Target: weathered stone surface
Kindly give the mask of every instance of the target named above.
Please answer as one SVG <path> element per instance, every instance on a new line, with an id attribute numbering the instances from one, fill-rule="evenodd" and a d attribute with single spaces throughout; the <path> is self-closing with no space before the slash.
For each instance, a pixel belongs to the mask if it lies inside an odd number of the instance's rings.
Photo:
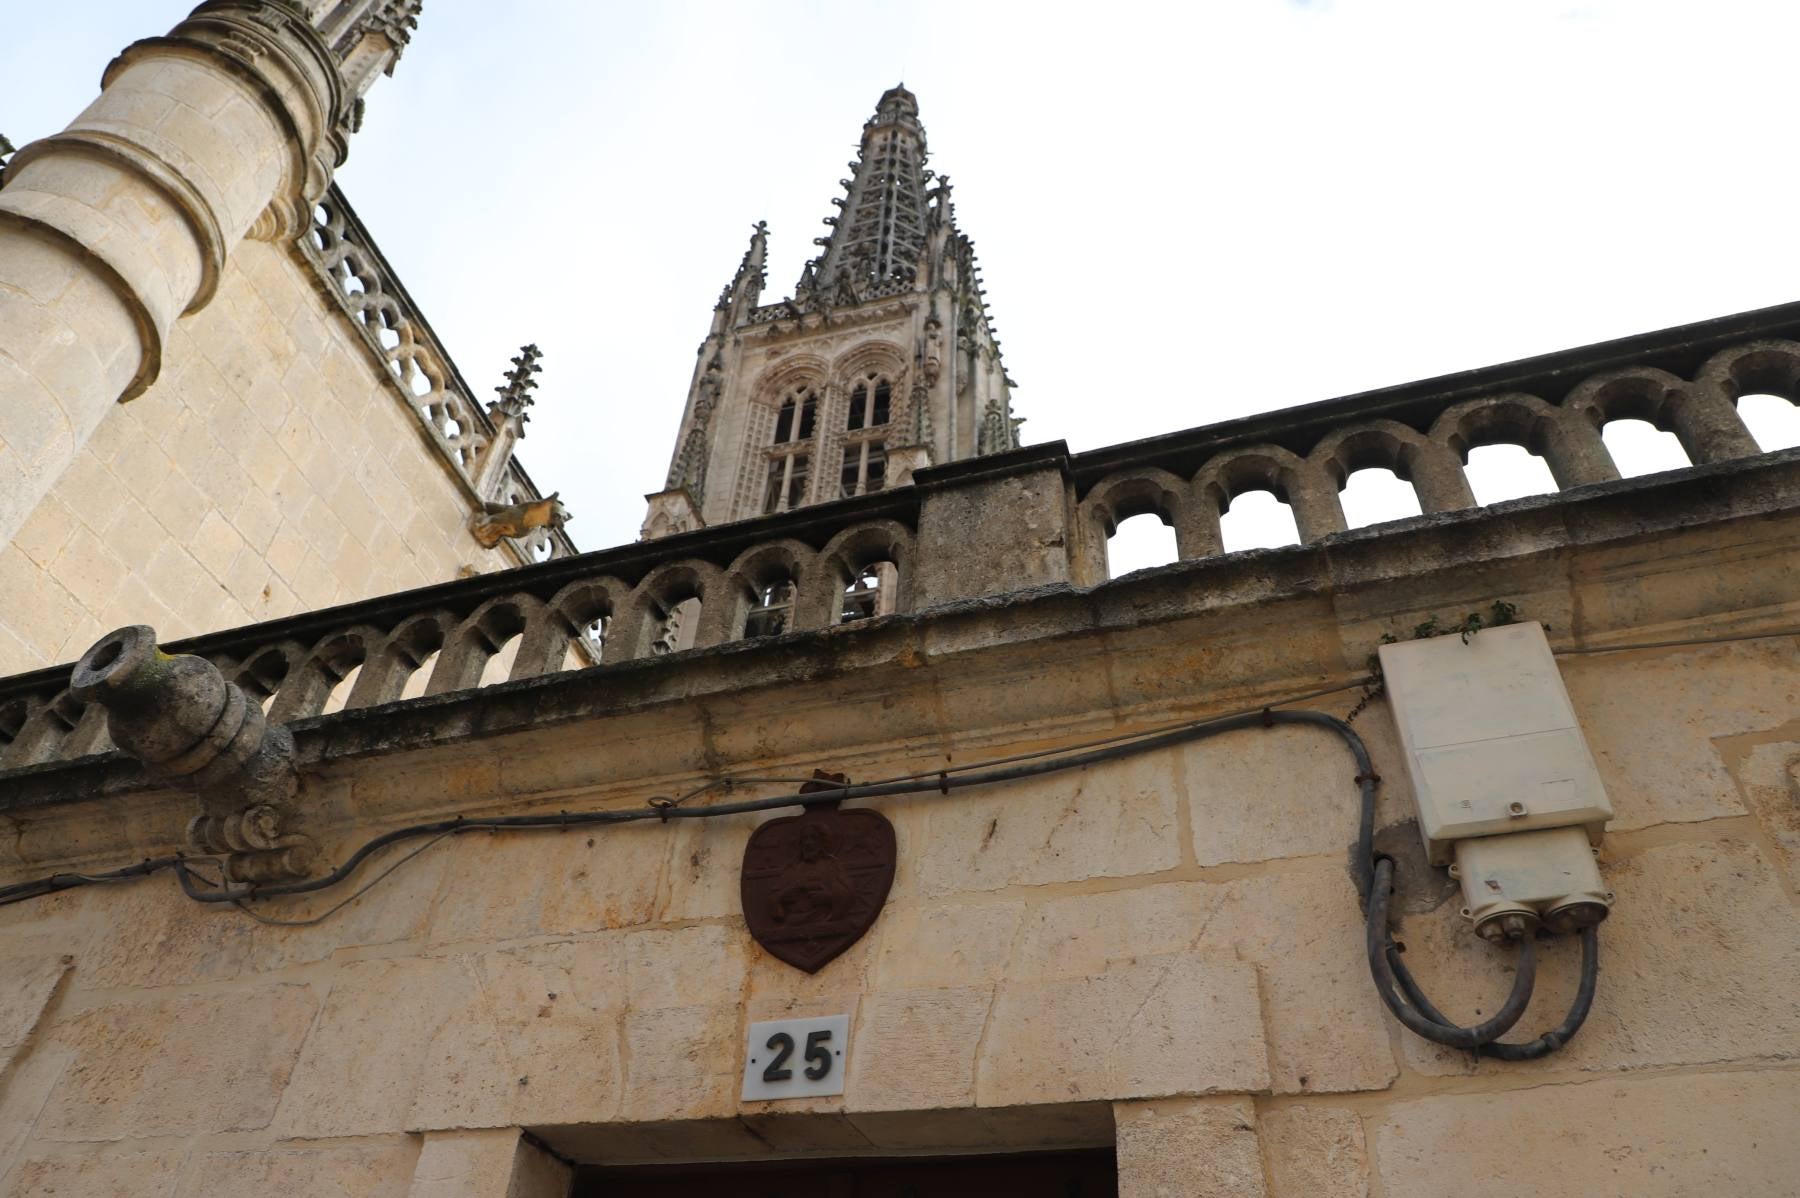
<path id="1" fill-rule="evenodd" d="M 1227 891 L 1218 885 L 1190 882 L 1161 884 L 1062 897 L 1030 904 L 1006 965 L 1005 976 L 1016 978 L 1079 978 L 1104 974 L 1117 962 L 1199 949 Z"/>
<path id="2" fill-rule="evenodd" d="M 1011 978 L 1096 976 L 1139 957 L 1186 951 L 1228 952 L 1255 966 L 1261 983 L 1273 1086 L 1277 1092 L 1380 1089 L 1397 1074 L 1383 1009 L 1368 980 L 1362 952 L 1362 927 L 1353 889 L 1340 863 L 1327 858 L 1268 877 L 1250 878 L 1226 884 L 1173 883 L 1065 897 L 1030 906 L 1005 972 Z"/>
<path id="3" fill-rule="evenodd" d="M 216 1198 L 221 1195 L 281 1194 L 284 1198 L 408 1198 L 419 1147 L 415 1139 L 395 1136 L 391 1141 L 325 1146 L 286 1144 L 259 1149 L 196 1153 L 182 1174 L 177 1191 L 178 1198 Z"/>
<path id="4" fill-rule="evenodd" d="M 1715 739 L 1772 729 L 1790 720 L 1800 707 L 1800 650 L 1779 641 L 1759 641 L 1648 654 L 1564 657 L 1558 661 L 1579 721 L 1593 751 L 1615 813 L 1612 830 L 1625 830 L 1673 821 L 1689 822 L 1744 813 L 1744 806 L 1714 743 Z"/>
<path id="5" fill-rule="evenodd" d="M 84 979 L 96 988 L 153 987 L 227 980 L 321 960 L 345 948 L 392 944 L 418 937 L 451 855 L 441 844 L 395 872 L 380 884 L 379 897 L 356 901 L 316 926 L 272 928 L 226 906 L 201 906 L 186 898 L 166 876 L 135 884 L 132 893 L 133 919 L 100 921 L 91 947 L 81 958 Z M 283 921 L 313 918 L 342 900 L 342 894 L 330 893 L 258 902 L 257 912 Z M 371 864 L 377 871 L 408 850 L 405 845 Z"/>
<path id="6" fill-rule="evenodd" d="M 570 1180 L 568 1168 L 522 1138 L 519 1129 L 510 1127 L 495 1130 L 435 1133 L 426 1135 L 408 1193 L 409 1198 L 565 1198 Z"/>
<path id="7" fill-rule="evenodd" d="M 1256 965 L 1262 985 L 1273 1088 L 1277 1093 L 1354 1091 L 1386 1088 L 1397 1076 L 1386 1013 L 1370 981 L 1364 952 L 1361 913 L 1342 863 L 1323 858 L 1305 868 L 1231 883 L 1210 936 Z"/>
<path id="8" fill-rule="evenodd" d="M 1354 1112 L 1339 1108 L 1304 1105 L 1276 1107 L 1260 1111 L 1257 1124 L 1271 1191 L 1282 1198 L 1369 1198 L 1369 1168 L 1362 1122 Z"/>
<path id="9" fill-rule="evenodd" d="M 310 986 L 279 983 L 252 990 L 131 999 L 88 1010 L 50 1030 L 57 1044 L 74 1053 L 33 1133 L 45 1140 L 97 1140 L 256 1129 L 268 1126 L 319 1005 Z"/>
<path id="10" fill-rule="evenodd" d="M 1357 792 L 1355 760 L 1339 739 L 1324 729 L 1284 725 L 1266 729 L 1248 729 L 1194 743 L 1180 750 L 1190 813 L 1194 857 L 1200 865 L 1256 861 L 1295 856 L 1342 853 L 1355 836 Z"/>
<path id="11" fill-rule="evenodd" d="M 475 983 L 466 963 L 444 959 L 400 959 L 351 962 L 336 973 L 331 991 L 285 1093 L 274 1130 L 282 1137 L 310 1139 L 408 1131 L 408 1116 L 434 1038 L 467 1004 Z"/>
<path id="12" fill-rule="evenodd" d="M 927 816 L 928 842 L 919 865 L 919 891 L 928 898 L 964 891 L 990 891 L 1006 887 L 1155 873 L 1181 864 L 1174 781 L 1165 756 L 1147 753 L 1103 766 L 985 788 L 955 802 L 932 805 Z"/>
<path id="13" fill-rule="evenodd" d="M 1745 1198 L 1789 1198 L 1800 1175 L 1800 1138 L 1793 1136 L 1795 1110 L 1800 1108 L 1800 1075 L 1790 1070 L 1603 1080 L 1493 1092 L 1438 1096 L 1399 1104 L 1377 1125 L 1374 1135 L 1375 1156 L 1385 1198 L 1439 1198 L 1448 1191 L 1473 1198 L 1686 1198 L 1698 1194 L 1728 1194 Z"/>
<path id="14" fill-rule="evenodd" d="M 72 959 L 60 954 L 45 954 L 31 957 L 0 957 L 0 1083 L 6 1078 L 11 1060 L 24 1046 L 37 1024 L 57 985 L 72 964 Z"/>
<path id="15" fill-rule="evenodd" d="M 846 1110 L 916 1110 L 973 1106 L 981 1043 L 994 997 L 991 987 L 885 991 L 870 995 L 861 1001 L 847 1081 Z"/>
<path id="16" fill-rule="evenodd" d="M 1119 1194 L 1133 1198 L 1263 1198 L 1268 1194 L 1258 1144 L 1256 1118 L 1252 1101 L 1242 1098 L 1197 1098 L 1114 1103 Z"/>
<path id="17" fill-rule="evenodd" d="M 1770 844 L 1784 871 L 1791 889 L 1800 890 L 1800 732 L 1796 737 L 1758 745 L 1747 750 L 1739 761 L 1734 774 L 1747 801 L 1769 838 Z"/>
<path id="18" fill-rule="evenodd" d="M 45 1146 L 26 1154 L 10 1172 L 0 1176 L 0 1194 L 10 1198 L 45 1198 L 50 1195 L 89 1196 L 130 1195 L 134 1198 L 174 1198 L 179 1174 L 189 1151 L 185 1144 L 140 1145 L 128 1142 L 122 1144 Z"/>
<path id="19" fill-rule="evenodd" d="M 16 1054 L 12 1065 L 0 1081 L 0 1183 L 9 1177 L 12 1166 L 26 1148 L 32 1129 L 58 1079 L 73 1055 L 65 1050 L 41 1046 L 29 1053 Z M 0 1193 L 7 1192 L 1 1183 Z"/>
<path id="20" fill-rule="evenodd" d="M 1011 901 L 928 906 L 892 906 L 884 912 L 875 930 L 880 934 L 880 947 L 872 966 L 871 982 L 878 989 L 905 989 L 917 987 L 951 987 L 997 982 L 1004 976 L 1027 905 Z"/>
<path id="21" fill-rule="evenodd" d="M 691 1119 L 717 1118 L 734 1112 L 741 1078 L 741 1047 L 739 1042 L 743 1016 L 735 1002 L 633 1011 L 626 1016 L 623 1033 L 628 1061 L 624 1092 L 628 1097 L 620 1115 L 630 1120 Z"/>
<path id="22" fill-rule="evenodd" d="M 977 1083 L 977 1100 L 983 1106 L 1267 1090 L 1269 1079 L 1255 972 L 1229 953 L 1192 953 L 1142 958 L 1095 977 L 1009 982 L 1000 987 L 983 1044 Z"/>
<path id="23" fill-rule="evenodd" d="M 455 865 L 446 876 L 431 917 L 429 934 L 433 943 L 484 942 L 616 928 L 649 922 L 656 915 L 670 844 L 661 825 L 643 824 L 585 832 L 542 831 L 459 837 L 453 845 Z M 468 886 L 470 877 L 506 878 L 509 884 L 500 888 Z"/>
<path id="24" fill-rule="evenodd" d="M 1558 1068 L 1590 1070 L 1784 1059 L 1800 1054 L 1800 1013 L 1791 996 L 1800 991 L 1800 941 L 1780 930 L 1793 926 L 1791 904 L 1772 868 L 1755 847 L 1740 841 L 1667 844 L 1603 867 L 1608 886 L 1618 895 L 1611 917 L 1599 929 L 1601 973 L 1593 1012 L 1579 1034 L 1555 1056 Z M 1464 1023 L 1499 1002 L 1510 983 L 1511 955 L 1476 938 L 1450 904 L 1428 916 L 1408 918 L 1402 926 L 1410 966 L 1441 1010 Z M 1526 1040 L 1557 1024 L 1573 995 L 1579 950 L 1570 936 L 1541 946 L 1537 990 L 1531 1006 L 1508 1040 Z M 1408 1036 L 1403 1041 L 1409 1066 L 1427 1074 L 1537 1072 L 1542 1066 L 1482 1060 Z"/>

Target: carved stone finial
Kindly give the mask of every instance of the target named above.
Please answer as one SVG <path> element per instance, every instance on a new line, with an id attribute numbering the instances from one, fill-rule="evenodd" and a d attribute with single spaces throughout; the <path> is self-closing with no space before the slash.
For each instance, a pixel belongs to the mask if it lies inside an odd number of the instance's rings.
<path id="1" fill-rule="evenodd" d="M 536 402 L 531 393 L 538 385 L 535 375 L 541 372 L 542 351 L 534 344 L 525 344 L 519 354 L 511 359 L 513 369 L 505 375 L 505 382 L 494 390 L 502 397 L 490 407 L 490 417 L 516 419 L 522 424 L 529 421 L 528 409 Z"/>
<path id="2" fill-rule="evenodd" d="M 418 26 L 424 0 L 349 0 L 332 11 L 322 24 L 320 30 L 341 65 L 345 82 L 359 102 L 378 75 L 391 76 Z"/>
<path id="3" fill-rule="evenodd" d="M 188 824 L 188 840 L 195 850 L 223 855 L 228 876 L 246 882 L 306 877 L 318 855 L 314 841 L 297 828 L 301 814 L 292 734 L 283 726 L 268 724 L 261 708 L 202 657 L 163 654 L 151 627 L 140 625 L 118 629 L 97 641 L 79 660 L 71 677 L 71 694 L 105 707 L 111 740 L 155 777 L 186 786 L 197 796 L 200 810 Z"/>
<path id="4" fill-rule="evenodd" d="M 1015 428 L 997 396 L 990 399 L 982 417 L 977 433 L 976 451 L 978 455 L 986 455 L 1000 452 L 1017 447 L 1013 443 Z"/>

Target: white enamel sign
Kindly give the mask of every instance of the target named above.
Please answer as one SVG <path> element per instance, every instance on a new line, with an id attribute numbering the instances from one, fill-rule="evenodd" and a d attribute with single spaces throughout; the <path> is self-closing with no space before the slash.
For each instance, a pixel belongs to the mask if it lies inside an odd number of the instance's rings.
<path id="1" fill-rule="evenodd" d="M 774 1100 L 843 1094 L 849 1044 L 849 1014 L 761 1022 L 750 1025 L 746 1050 L 742 1098 L 746 1100 Z"/>

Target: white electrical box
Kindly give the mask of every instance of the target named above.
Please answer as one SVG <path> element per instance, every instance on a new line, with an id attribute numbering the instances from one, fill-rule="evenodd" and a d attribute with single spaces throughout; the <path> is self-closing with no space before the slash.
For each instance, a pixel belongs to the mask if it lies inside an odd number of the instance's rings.
<path id="1" fill-rule="evenodd" d="M 1432 864 L 1450 865 L 1458 839 L 1581 825 L 1596 846 L 1612 811 L 1592 756 L 1583 737 L 1541 625 L 1533 622 L 1484 629 L 1464 639 L 1456 634 L 1381 646 L 1379 653 L 1383 675 L 1416 798 L 1423 837 Z"/>

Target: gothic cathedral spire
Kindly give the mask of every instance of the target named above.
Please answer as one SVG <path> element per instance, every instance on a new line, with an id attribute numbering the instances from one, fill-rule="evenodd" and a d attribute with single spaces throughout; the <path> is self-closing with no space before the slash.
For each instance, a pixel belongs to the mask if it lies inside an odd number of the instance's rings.
<path id="1" fill-rule="evenodd" d="M 981 288 L 972 242 L 957 229 L 949 180 L 928 170 L 926 140 L 915 95 L 900 85 L 885 91 L 863 129 L 860 150 L 824 235 L 790 299 L 763 304 L 768 234 L 759 221 L 742 260 L 716 303 L 709 333 L 700 347 L 664 491 L 651 495 L 643 535 L 649 538 L 905 485 L 924 466 L 1017 447 L 1019 418 L 1011 416 L 1010 387 Z"/>

